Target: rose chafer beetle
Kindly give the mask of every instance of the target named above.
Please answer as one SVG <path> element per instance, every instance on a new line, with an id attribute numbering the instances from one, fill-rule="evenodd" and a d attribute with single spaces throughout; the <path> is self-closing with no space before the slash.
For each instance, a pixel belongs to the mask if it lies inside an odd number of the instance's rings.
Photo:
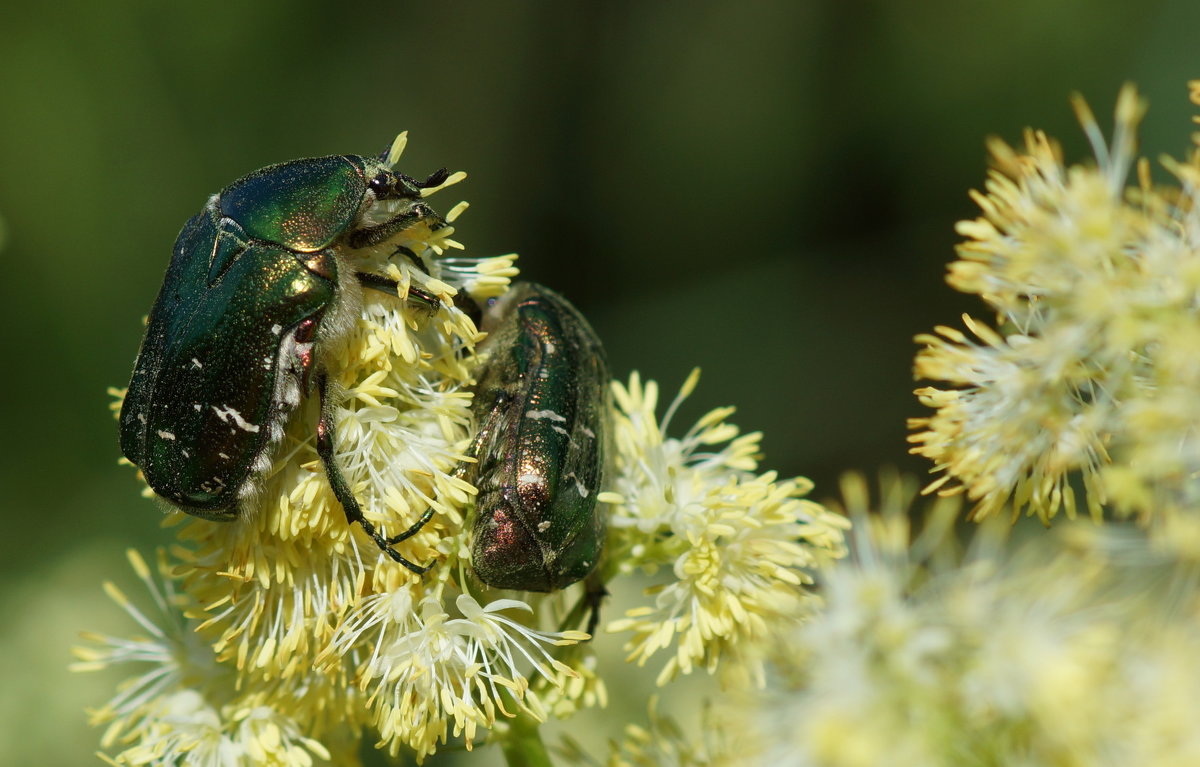
<path id="1" fill-rule="evenodd" d="M 603 478 L 606 432 L 608 375 L 603 349 L 593 330 L 575 308 L 550 289 L 531 283 L 519 283 L 494 302 L 483 317 L 483 328 L 489 334 L 481 350 L 489 355 L 479 374 L 472 406 L 478 430 L 469 452 L 477 462 L 464 464 L 464 474 L 478 489 L 471 547 L 472 567 L 481 581 L 494 587 L 543 592 L 560 589 L 589 575 L 601 555 L 607 520 L 595 507 Z"/>
<path id="2" fill-rule="evenodd" d="M 332 340 L 350 327 L 365 288 L 397 294 L 397 283 L 380 275 L 355 271 L 345 256 L 354 250 L 383 244 L 405 229 L 424 223 L 436 230 L 445 224 L 421 199 L 423 191 L 441 185 L 448 177 L 443 169 L 421 182 L 392 170 L 385 155 L 379 158 L 345 155 L 296 160 L 263 168 L 238 180 L 210 198 L 180 231 L 162 286 L 151 312 L 119 419 L 121 452 L 140 469 L 153 491 L 187 514 L 228 521 L 240 517 L 256 490 L 256 479 L 270 466 L 272 447 L 281 440 L 287 417 L 314 387 L 321 398 L 316 444 L 332 488 L 350 524 L 357 523 L 393 559 L 419 574 L 428 569 L 406 560 L 392 546 L 416 533 L 432 514 L 432 509 L 404 533 L 389 538 L 366 520 L 333 455 L 334 424 L 324 352 Z M 437 298 L 414 287 L 407 299 L 429 309 L 438 308 Z M 423 271 L 425 266 L 415 254 L 400 248 Z M 392 212 L 376 223 L 384 209 Z"/>

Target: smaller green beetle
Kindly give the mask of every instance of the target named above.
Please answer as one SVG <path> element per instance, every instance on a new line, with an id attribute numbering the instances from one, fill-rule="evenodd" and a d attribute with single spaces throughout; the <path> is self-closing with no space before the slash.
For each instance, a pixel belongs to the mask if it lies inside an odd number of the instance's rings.
<path id="1" fill-rule="evenodd" d="M 429 569 L 406 560 L 392 547 L 418 531 L 432 515 L 432 509 L 407 531 L 389 538 L 366 520 L 333 455 L 334 425 L 324 353 L 332 339 L 349 329 L 365 288 L 396 293 L 397 283 L 379 275 L 355 271 L 345 256 L 354 250 L 383 244 L 399 233 L 422 222 L 437 230 L 445 222 L 421 200 L 424 190 L 442 185 L 449 175 L 442 169 L 421 182 L 392 170 L 385 155 L 378 158 L 344 155 L 297 160 L 263 168 L 238 180 L 210 198 L 180 232 L 160 291 L 152 309 L 119 419 L 121 452 L 140 469 L 153 491 L 187 514 L 228 521 L 243 515 L 289 418 L 305 394 L 316 388 L 321 402 L 316 444 L 332 488 L 350 524 L 357 523 L 394 560 L 419 574 Z M 410 289 L 409 300 L 432 311 L 439 306 L 437 298 L 419 289 Z M 423 271 L 426 266 L 412 253 L 399 248 Z"/>
<path id="2" fill-rule="evenodd" d="M 608 375 L 603 346 L 585 319 L 570 303 L 549 289 L 533 283 L 518 283 L 487 308 L 482 328 L 490 334 L 480 349 L 489 355 L 479 375 L 472 409 L 479 429 L 469 452 L 477 462 L 464 464 L 463 473 L 478 489 L 471 547 L 472 568 L 482 582 L 498 588 L 543 592 L 561 589 L 587 576 L 594 569 L 602 552 L 607 519 L 596 508 L 604 473 Z"/>

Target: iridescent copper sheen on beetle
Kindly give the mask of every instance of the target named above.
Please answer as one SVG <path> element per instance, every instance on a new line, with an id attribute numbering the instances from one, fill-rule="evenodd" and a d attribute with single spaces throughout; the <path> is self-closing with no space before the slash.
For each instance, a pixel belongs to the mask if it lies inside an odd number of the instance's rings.
<path id="1" fill-rule="evenodd" d="M 471 451 L 478 460 L 463 473 L 478 487 L 471 551 L 473 569 L 481 581 L 494 587 L 543 592 L 560 589 L 589 575 L 601 554 L 607 521 L 596 505 L 604 474 L 608 375 L 602 344 L 583 316 L 561 296 L 540 285 L 520 282 L 493 304 L 484 317 L 484 329 L 490 333 L 481 350 L 490 355 L 480 375 L 473 407 L 479 430 Z"/>

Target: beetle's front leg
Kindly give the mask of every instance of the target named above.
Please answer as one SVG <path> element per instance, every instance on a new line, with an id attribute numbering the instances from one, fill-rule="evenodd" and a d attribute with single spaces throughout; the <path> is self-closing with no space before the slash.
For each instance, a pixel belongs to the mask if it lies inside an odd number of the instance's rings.
<path id="1" fill-rule="evenodd" d="M 349 247 L 356 249 L 381 244 L 396 234 L 421 222 L 428 222 L 432 231 L 446 227 L 445 220 L 424 203 L 414 203 L 407 211 L 379 224 L 359 229 L 351 233 L 348 238 Z"/>
<path id="2" fill-rule="evenodd" d="M 368 272 L 359 272 L 355 273 L 361 285 L 394 296 L 398 295 L 399 283 L 392 279 Z M 407 296 L 408 300 L 422 309 L 435 313 L 441 306 L 441 301 L 431 293 L 415 286 L 410 285 Z"/>
<path id="3" fill-rule="evenodd" d="M 432 517 L 433 509 L 429 509 L 418 522 L 403 533 L 392 538 L 385 538 L 363 515 L 362 510 L 343 476 L 334 456 L 334 428 L 333 407 L 328 396 L 327 375 L 322 371 L 317 378 L 320 401 L 320 416 L 317 429 L 317 450 L 324 466 L 331 489 L 344 510 L 348 524 L 359 524 L 381 550 L 394 560 L 416 574 L 421 575 L 428 571 L 433 565 L 420 566 L 408 560 L 393 549 L 391 545 L 403 541 L 418 532 Z"/>

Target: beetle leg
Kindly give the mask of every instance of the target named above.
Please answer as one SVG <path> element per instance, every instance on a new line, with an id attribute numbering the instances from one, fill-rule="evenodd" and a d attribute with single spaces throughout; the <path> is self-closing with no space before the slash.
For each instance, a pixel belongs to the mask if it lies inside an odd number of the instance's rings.
<path id="1" fill-rule="evenodd" d="M 399 284 L 395 280 L 368 272 L 359 272 L 355 274 L 362 286 L 383 292 L 393 296 L 397 296 Z M 419 308 L 424 309 L 432 313 L 441 308 L 441 301 L 434 295 L 420 288 L 410 285 L 408 292 L 407 299 Z"/>
<path id="2" fill-rule="evenodd" d="M 408 530 L 396 536 L 386 538 L 385 541 L 390 545 L 396 544 L 405 540 L 417 533 L 425 524 L 429 522 L 434 513 L 434 509 L 430 507 L 417 522 L 412 525 Z"/>
<path id="3" fill-rule="evenodd" d="M 424 566 L 414 564 L 392 549 L 390 544 L 411 537 L 432 517 L 432 508 L 412 527 L 394 539 L 385 538 L 363 515 L 361 508 L 345 480 L 336 462 L 334 454 L 334 424 L 331 404 L 328 398 L 327 376 L 323 371 L 318 377 L 318 387 L 320 398 L 320 417 L 317 429 L 317 450 L 324 466 L 331 488 L 344 510 L 348 524 L 359 524 L 382 551 L 395 561 L 419 576 L 431 569 L 432 564 Z"/>
<path id="4" fill-rule="evenodd" d="M 454 303 L 456 307 L 462 311 L 470 318 L 477 329 L 481 328 L 484 309 L 472 298 L 468 294 L 465 290 L 460 289 L 454 297 Z"/>
<path id="5" fill-rule="evenodd" d="M 603 599 L 610 594 L 594 570 L 585 581 L 586 592 L 584 598 L 590 611 L 586 632 L 595 639 L 595 630 L 599 622 L 601 606 Z"/>
<path id="6" fill-rule="evenodd" d="M 409 248 L 402 246 L 396 246 L 395 250 L 392 255 L 400 254 L 405 256 L 423 273 L 427 276 L 432 276 L 424 260 Z"/>
<path id="7" fill-rule="evenodd" d="M 408 210 L 383 223 L 359 229 L 351 233 L 348 240 L 350 247 L 355 249 L 381 244 L 396 234 L 421 222 L 429 222 L 433 230 L 444 228 L 446 224 L 443 218 L 423 203 L 414 203 Z"/>

